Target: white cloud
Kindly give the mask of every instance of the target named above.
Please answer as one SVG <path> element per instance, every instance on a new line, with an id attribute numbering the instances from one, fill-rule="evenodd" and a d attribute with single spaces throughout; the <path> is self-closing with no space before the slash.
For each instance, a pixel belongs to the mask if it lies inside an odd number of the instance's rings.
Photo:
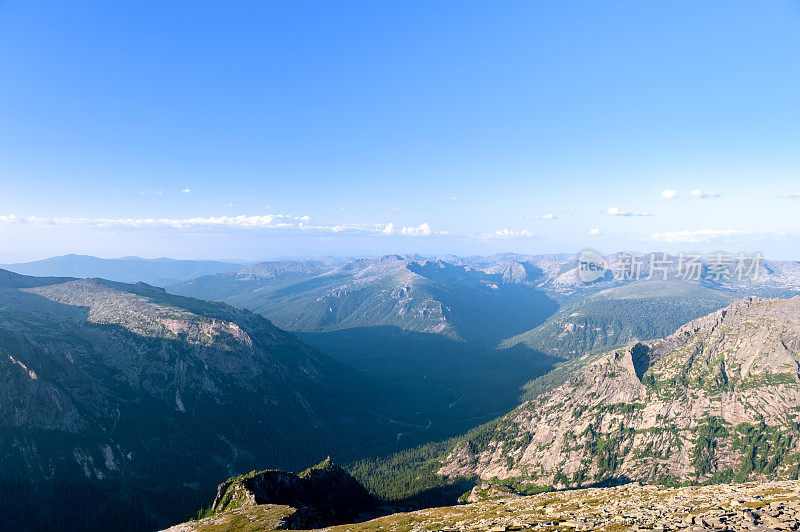
<path id="1" fill-rule="evenodd" d="M 568 209 L 566 210 L 560 209 L 554 211 L 544 213 L 546 214 L 528 215 L 517 215 L 517 219 L 524 220 L 524 219 L 537 220 L 555 220 L 560 218 L 564 216 L 571 216 L 576 214 L 576 211 L 573 209 Z"/>
<path id="2" fill-rule="evenodd" d="M 678 193 L 676 190 L 672 189 L 664 189 L 661 194 L 663 198 L 668 199 L 673 199 L 678 197 Z"/>
<path id="3" fill-rule="evenodd" d="M 601 235 L 601 232 L 599 228 L 594 228 L 589 230 L 589 235 L 594 236 Z"/>
<path id="4" fill-rule="evenodd" d="M 712 192 L 705 192 L 699 189 L 694 189 L 691 193 L 692 196 L 699 199 L 704 199 L 719 198 L 721 194 Z"/>
<path id="5" fill-rule="evenodd" d="M 503 228 L 491 233 L 485 233 L 471 234 L 469 238 L 482 239 L 511 239 L 534 238 L 534 234 L 526 229 L 518 230 L 511 230 L 507 228 Z"/>
<path id="6" fill-rule="evenodd" d="M 187 188 L 182 189 L 182 192 L 185 193 L 191 193 L 191 189 L 187 187 Z"/>
<path id="7" fill-rule="evenodd" d="M 458 201 L 461 199 L 457 196 L 452 196 L 451 199 L 453 201 Z"/>
<path id="8" fill-rule="evenodd" d="M 343 224 L 331 225 L 312 223 L 310 215 L 298 216 L 283 214 L 223 216 L 179 218 L 105 218 L 63 217 L 45 218 L 33 216 L 29 217 L 19 217 L 12 214 L 0 215 L 0 224 L 26 224 L 47 227 L 119 228 L 137 230 L 279 230 L 300 232 L 378 234 L 395 234 L 413 237 L 450 234 L 445 231 L 433 232 L 428 223 L 398 228 L 393 224 Z"/>
<path id="9" fill-rule="evenodd" d="M 651 240 L 664 243 L 685 243 L 689 244 L 704 243 L 708 243 L 713 241 L 754 238 L 769 236 L 781 236 L 787 234 L 769 230 L 762 231 L 726 230 L 714 229 L 705 229 L 674 231 L 668 231 L 660 233 L 655 233 L 651 235 Z"/>
<path id="10" fill-rule="evenodd" d="M 783 196 L 781 197 L 788 199 L 800 200 L 800 193 L 786 193 L 781 195 Z"/>
<path id="11" fill-rule="evenodd" d="M 62 217 L 48 218 L 34 217 L 20 218 L 13 215 L 0 216 L 0 222 L 7 223 L 28 223 L 49 226 L 82 226 L 105 227 L 148 228 L 186 229 L 199 228 L 243 228 L 247 229 L 262 228 L 332 229 L 337 226 L 309 226 L 310 217 L 306 215 L 301 217 L 275 214 L 255 216 L 242 215 L 233 216 L 175 218 L 110 218 Z"/>
<path id="12" fill-rule="evenodd" d="M 649 213 L 638 213 L 630 211 L 625 210 L 617 207 L 612 207 L 601 213 L 612 216 L 622 216 L 626 217 L 643 216 L 645 217 L 653 215 Z"/>
<path id="13" fill-rule="evenodd" d="M 418 226 L 408 226 L 396 228 L 392 222 L 381 226 L 380 232 L 387 235 L 398 234 L 414 237 L 421 236 L 429 236 L 433 233 L 428 223 L 423 223 Z M 444 233 L 435 233 L 439 235 Z"/>
<path id="14" fill-rule="evenodd" d="M 400 230 L 402 234 L 408 236 L 429 236 L 431 233 L 431 229 L 427 223 L 424 223 L 416 227 L 404 227 Z"/>
<path id="15" fill-rule="evenodd" d="M 308 217 L 297 217 L 286 215 L 267 215 L 255 216 L 239 215 L 237 216 L 197 217 L 176 219 L 168 218 L 128 218 L 106 219 L 80 219 L 80 221 L 91 225 L 110 226 L 143 227 L 167 227 L 177 229 L 182 229 L 196 227 L 231 227 L 248 228 L 271 227 L 284 227 L 292 225 L 296 222 L 308 222 Z M 67 223 L 75 219 L 63 218 L 60 222 Z"/>
<path id="16" fill-rule="evenodd" d="M 505 228 L 494 233 L 499 237 L 531 237 L 532 235 L 531 231 L 525 230 L 515 231 Z"/>

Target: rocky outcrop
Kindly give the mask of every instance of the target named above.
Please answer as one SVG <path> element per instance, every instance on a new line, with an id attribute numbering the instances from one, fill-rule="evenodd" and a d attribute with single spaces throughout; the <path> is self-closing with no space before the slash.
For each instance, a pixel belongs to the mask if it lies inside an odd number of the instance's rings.
<path id="1" fill-rule="evenodd" d="M 378 502 L 352 477 L 329 459 L 299 474 L 276 470 L 261 471 L 230 479 L 219 486 L 211 510 L 213 514 L 228 512 L 236 509 L 264 505 L 280 505 L 294 508 L 295 512 L 284 519 L 283 526 L 292 529 L 304 529 L 353 522 L 366 515 L 374 513 Z"/>

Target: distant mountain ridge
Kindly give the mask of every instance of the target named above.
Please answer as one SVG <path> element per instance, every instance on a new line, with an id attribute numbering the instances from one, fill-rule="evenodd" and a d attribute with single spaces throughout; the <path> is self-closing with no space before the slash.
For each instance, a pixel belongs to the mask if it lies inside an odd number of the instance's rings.
<path id="1" fill-rule="evenodd" d="M 24 275 L 39 276 L 51 276 L 85 278 L 100 278 L 127 283 L 143 282 L 156 286 L 165 286 L 196 277 L 242 268 L 242 263 L 205 260 L 178 260 L 166 258 L 146 259 L 135 257 L 126 257 L 111 259 L 106 259 L 85 255 L 71 254 L 29 262 L 0 265 L 3 269 Z"/>
<path id="2" fill-rule="evenodd" d="M 286 329 L 307 332 L 321 332 L 359 327 L 394 326 L 404 330 L 444 335 L 456 339 L 498 341 L 515 331 L 523 331 L 527 324 L 540 322 L 556 308 L 545 294 L 535 288 L 525 277 L 537 275 L 536 268 L 521 265 L 516 272 L 486 271 L 463 265 L 456 265 L 443 261 L 388 255 L 382 257 L 353 260 L 339 267 L 299 261 L 263 263 L 231 272 L 202 277 L 168 287 L 169 291 L 178 294 L 222 300 L 265 315 Z"/>
<path id="3" fill-rule="evenodd" d="M 719 308 L 744 295 L 786 297 L 800 293 L 800 263 L 788 261 L 762 261 L 757 279 L 743 278 L 712 279 L 705 264 L 698 279 L 681 279 L 677 274 L 678 258 L 669 256 L 668 280 L 662 280 L 657 272 L 651 278 L 650 265 L 664 260 L 664 254 L 654 253 L 640 256 L 639 280 L 617 280 L 609 273 L 601 280 L 587 284 L 579 280 L 576 255 L 535 255 L 501 254 L 484 257 L 456 257 L 430 258 L 392 255 L 352 260 L 343 264 L 319 261 L 277 261 L 261 263 L 234 271 L 199 277 L 168 287 L 170 292 L 207 299 L 220 300 L 261 313 L 288 330 L 312 333 L 389 325 L 403 330 L 444 335 L 451 338 L 509 347 L 521 344 L 559 358 L 577 356 L 595 348 L 661 337 L 681 324 Z M 605 259 L 612 265 L 624 258 L 624 254 L 610 254 Z"/>

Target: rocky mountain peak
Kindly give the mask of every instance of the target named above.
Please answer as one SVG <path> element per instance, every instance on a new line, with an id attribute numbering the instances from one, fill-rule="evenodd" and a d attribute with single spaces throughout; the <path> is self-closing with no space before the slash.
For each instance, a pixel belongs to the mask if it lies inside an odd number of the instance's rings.
<path id="1" fill-rule="evenodd" d="M 800 428 L 798 416 L 800 412 L 800 297 L 788 300 L 747 298 L 688 324 L 666 338 L 585 356 L 581 370 L 560 386 L 527 403 L 455 447 L 439 473 L 450 476 L 478 476 L 482 478 L 519 479 L 544 485 L 573 486 L 619 478 L 653 481 L 684 482 L 690 480 L 758 478 L 763 475 L 791 477 L 800 471 Z M 755 437 L 764 443 L 751 449 Z"/>

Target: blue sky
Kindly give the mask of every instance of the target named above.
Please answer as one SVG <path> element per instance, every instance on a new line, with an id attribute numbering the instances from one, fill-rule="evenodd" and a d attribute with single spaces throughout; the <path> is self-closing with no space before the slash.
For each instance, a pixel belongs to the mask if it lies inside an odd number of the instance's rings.
<path id="1" fill-rule="evenodd" d="M 330 254 L 417 253 L 570 252 L 589 246 L 604 250 L 699 250 L 762 251 L 771 257 L 800 259 L 800 5 L 797 1 L 577 2 L 33 2 L 0 0 L 0 239 L 0 261 L 27 260 L 71 252 L 110 256 L 253 259 Z"/>

